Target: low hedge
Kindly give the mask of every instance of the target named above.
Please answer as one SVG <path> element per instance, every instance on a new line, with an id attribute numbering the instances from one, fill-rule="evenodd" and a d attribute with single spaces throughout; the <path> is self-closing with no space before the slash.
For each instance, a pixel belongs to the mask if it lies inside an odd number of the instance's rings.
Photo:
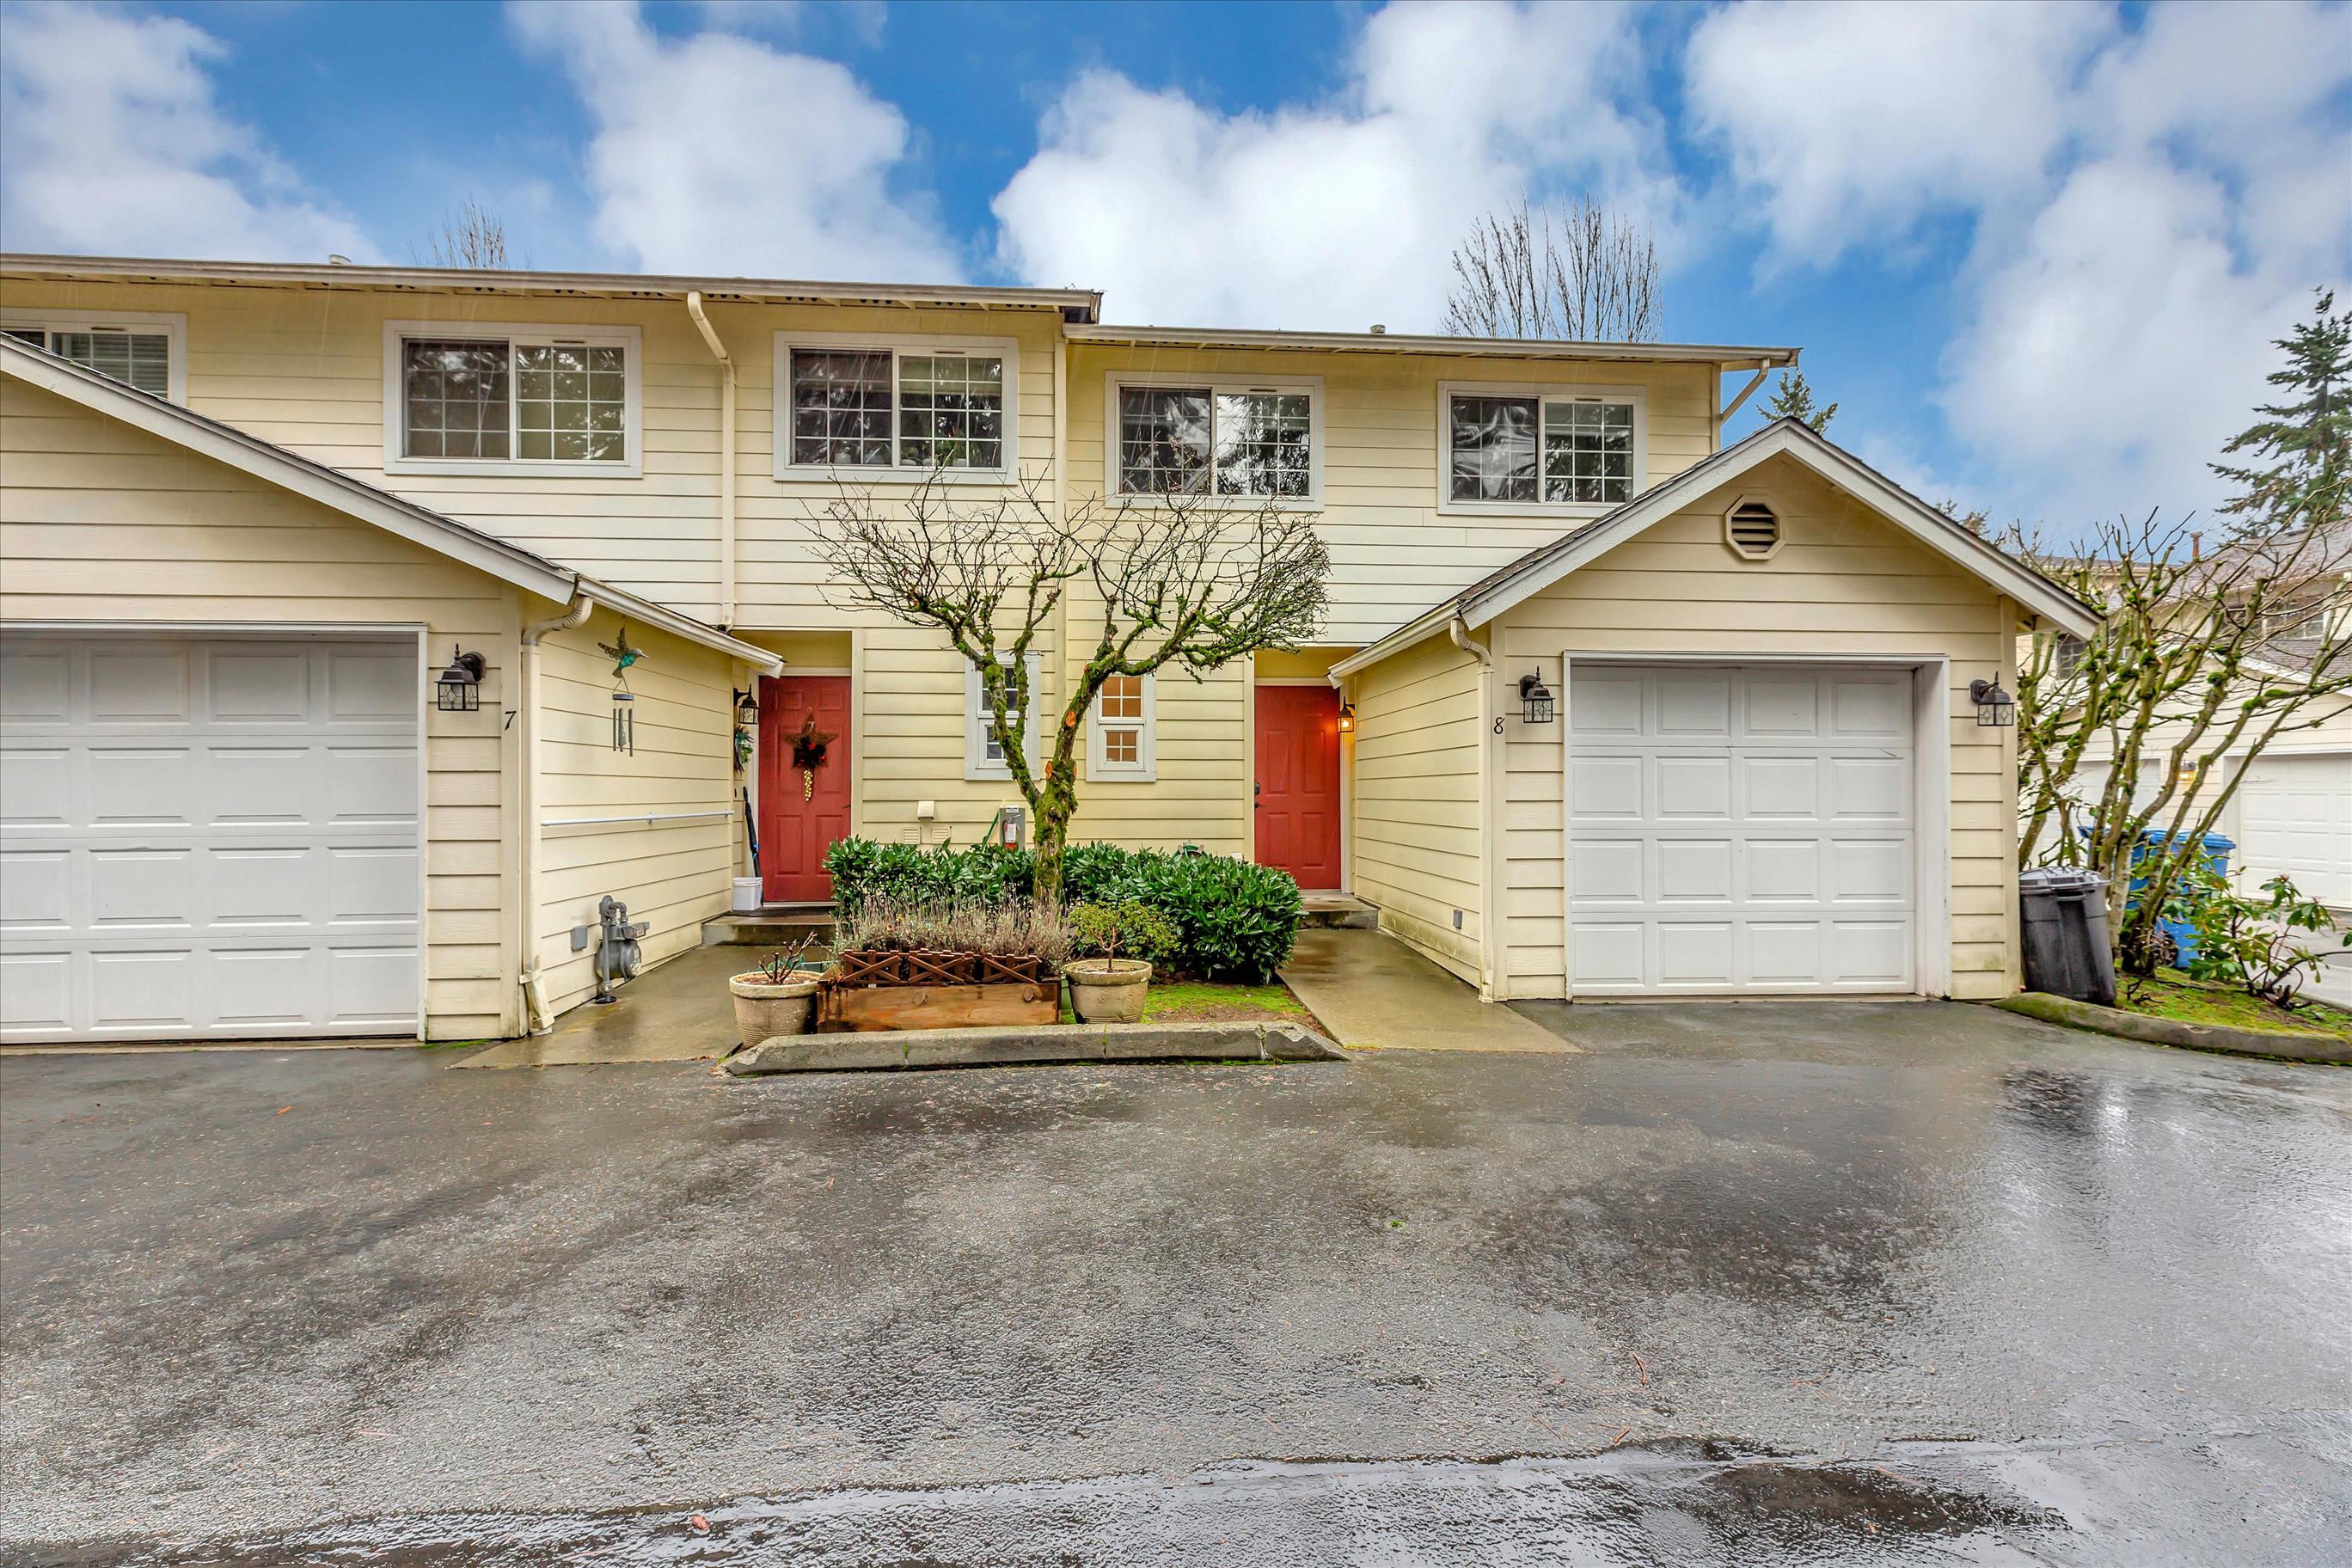
<path id="1" fill-rule="evenodd" d="M 1178 949 L 1166 959 L 1178 972 L 1211 979 L 1265 984 L 1290 953 L 1303 910 L 1297 883 L 1287 873 L 1223 856 L 1128 850 L 1113 845 L 1091 842 L 1070 845 L 1064 852 L 1062 894 L 1066 904 L 1136 899 L 1168 917 L 1179 933 Z M 875 894 L 911 900 L 999 900 L 1028 894 L 1034 873 L 1033 853 L 989 845 L 929 848 L 848 837 L 835 844 L 825 858 L 836 905 L 845 910 Z"/>

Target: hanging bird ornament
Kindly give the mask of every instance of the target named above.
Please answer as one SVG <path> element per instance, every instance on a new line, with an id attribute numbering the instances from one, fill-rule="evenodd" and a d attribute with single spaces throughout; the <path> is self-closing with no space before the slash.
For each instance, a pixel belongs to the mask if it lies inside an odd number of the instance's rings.
<path id="1" fill-rule="evenodd" d="M 644 650 L 631 645 L 627 639 L 625 621 L 620 625 L 614 644 L 597 643 L 600 651 L 614 660 L 614 672 L 616 683 L 613 695 L 614 710 L 613 750 L 634 755 L 634 695 L 628 684 L 627 670 L 645 657 Z"/>

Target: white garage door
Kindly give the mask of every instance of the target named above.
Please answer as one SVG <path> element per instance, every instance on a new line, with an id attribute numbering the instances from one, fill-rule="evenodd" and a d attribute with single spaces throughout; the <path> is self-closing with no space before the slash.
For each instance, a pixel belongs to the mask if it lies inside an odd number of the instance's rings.
<path id="1" fill-rule="evenodd" d="M 420 871 L 417 656 L 414 641 L 124 636 L 101 638 L 26 633 L 0 640 L 0 1040 L 221 1038 L 413 1033 L 419 1012 Z"/>
<path id="2" fill-rule="evenodd" d="M 1575 994 L 1874 992 L 1908 993 L 1916 988 L 1914 730 L 1910 672 L 1858 668 L 1595 667 L 1573 663 L 1569 709 L 1570 956 Z"/>
<path id="3" fill-rule="evenodd" d="M 2269 878 L 2284 872 L 2303 892 L 2339 910 L 2352 909 L 2352 753 L 2326 755 L 2264 754 L 2252 764 L 2239 788 L 2240 842 L 2235 859 L 2246 873 L 2245 885 L 2252 889 Z"/>

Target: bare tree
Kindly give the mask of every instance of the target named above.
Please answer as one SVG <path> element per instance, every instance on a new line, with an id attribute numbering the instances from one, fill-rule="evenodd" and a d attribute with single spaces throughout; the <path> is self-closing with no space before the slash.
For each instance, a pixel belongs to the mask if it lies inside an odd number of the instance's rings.
<path id="1" fill-rule="evenodd" d="M 2352 473 L 2352 413 L 2340 391 L 2352 374 L 2352 312 L 2337 315 L 2323 292 L 2314 320 L 2278 342 L 2288 363 L 2268 379 L 2292 395 L 2225 447 L 2242 465 L 2214 467 L 2242 491 L 2221 510 L 2239 520 L 2235 531 L 2209 553 L 2189 521 L 2105 524 L 2087 552 L 2056 552 L 2012 533 L 2011 551 L 2103 609 L 2105 622 L 2095 639 L 2039 638 L 2019 668 L 2021 863 L 2088 864 L 2109 878 L 2112 933 L 2127 968 L 2147 973 L 2158 947 L 2146 934 L 2193 864 L 2254 760 L 2281 736 L 2320 724 L 2352 707 L 2352 517 L 2347 517 L 2347 473 Z M 2093 795 L 2074 783 L 2085 750 L 2103 736 L 2110 769 Z M 2121 907 L 2135 875 L 2144 882 L 2130 912 Z M 2156 763 L 2154 788 L 2142 788 L 2143 769 Z"/>
<path id="2" fill-rule="evenodd" d="M 1313 635 L 1324 610 L 1329 558 L 1307 515 L 1263 500 L 1210 495 L 1205 489 L 1056 509 L 1035 476 L 986 500 L 956 500 L 937 470 L 903 504 L 877 505 L 872 493 L 845 486 L 814 522 L 817 550 L 834 575 L 826 595 L 840 608 L 877 611 L 905 624 L 938 629 L 978 672 L 990 732 L 1035 821 L 1034 897 L 1057 900 L 1068 825 L 1077 805 L 1077 752 L 1087 715 L 1108 679 L 1173 668 L 1194 678 L 1262 648 L 1297 648 Z M 1027 656 L 1045 639 L 1066 597 L 1073 614 L 1100 614 L 1037 768 L 1025 745 L 1033 688 Z M 1083 645 L 1074 627 L 1069 649 L 1053 649 L 1066 668 Z"/>
<path id="3" fill-rule="evenodd" d="M 1660 330 L 1655 247 L 1651 229 L 1598 205 L 1588 194 L 1570 203 L 1532 207 L 1526 202 L 1482 219 L 1451 255 L 1455 281 L 1446 302 L 1444 330 L 1455 335 L 1582 341 L 1654 342 Z"/>
<path id="4" fill-rule="evenodd" d="M 453 213 L 446 213 L 440 226 L 427 237 L 430 264 L 440 268 L 504 269 L 509 265 L 503 221 L 482 207 L 470 195 Z"/>

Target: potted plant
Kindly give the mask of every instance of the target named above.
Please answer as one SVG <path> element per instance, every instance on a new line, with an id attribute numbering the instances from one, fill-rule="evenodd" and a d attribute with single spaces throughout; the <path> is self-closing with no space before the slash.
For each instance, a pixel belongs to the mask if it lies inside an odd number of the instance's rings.
<path id="1" fill-rule="evenodd" d="M 1121 947 L 1151 955 L 1174 946 L 1178 934 L 1167 916 L 1139 901 L 1130 900 L 1113 902 L 1081 904 L 1070 911 L 1069 923 L 1073 940 L 1082 947 L 1098 950 L 1103 956 L 1066 963 L 1062 973 L 1069 984 L 1073 1010 L 1086 1023 L 1132 1023 L 1140 1021 L 1152 967 L 1147 958 L 1118 957 Z"/>
<path id="2" fill-rule="evenodd" d="M 768 955 L 754 970 L 732 976 L 729 982 L 741 1044 L 751 1047 L 770 1037 L 811 1032 L 820 973 L 806 957 L 815 940 L 812 936 Z"/>

